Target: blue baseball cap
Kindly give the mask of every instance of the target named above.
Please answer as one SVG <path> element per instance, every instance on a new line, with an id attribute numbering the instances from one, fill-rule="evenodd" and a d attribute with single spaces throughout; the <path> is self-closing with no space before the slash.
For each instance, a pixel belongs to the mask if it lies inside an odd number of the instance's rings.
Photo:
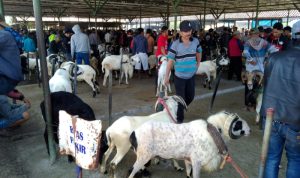
<path id="1" fill-rule="evenodd" d="M 190 21 L 186 20 L 185 20 L 181 22 L 180 25 L 180 31 L 184 32 L 188 32 L 192 30 L 192 25 Z"/>

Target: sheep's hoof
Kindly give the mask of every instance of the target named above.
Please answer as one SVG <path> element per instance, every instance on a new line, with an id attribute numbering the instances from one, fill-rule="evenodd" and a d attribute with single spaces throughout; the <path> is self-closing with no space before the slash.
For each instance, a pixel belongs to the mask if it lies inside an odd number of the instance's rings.
<path id="1" fill-rule="evenodd" d="M 182 172 L 184 169 L 185 168 L 179 167 L 175 167 L 175 170 L 179 172 Z"/>
<path id="2" fill-rule="evenodd" d="M 150 177 L 151 175 L 151 174 L 147 169 L 143 169 L 145 170 L 142 170 L 142 176 L 145 177 Z"/>
<path id="3" fill-rule="evenodd" d="M 95 90 L 94 92 L 93 90 L 93 96 L 95 99 L 96 94 Z"/>

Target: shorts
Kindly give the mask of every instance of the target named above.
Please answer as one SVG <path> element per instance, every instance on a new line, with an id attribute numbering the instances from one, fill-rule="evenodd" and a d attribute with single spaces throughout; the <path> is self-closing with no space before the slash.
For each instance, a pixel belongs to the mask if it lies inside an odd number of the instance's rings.
<path id="1" fill-rule="evenodd" d="M 148 59 L 148 55 L 145 53 L 138 53 L 138 55 L 141 61 L 141 63 L 137 63 L 135 66 L 136 71 L 137 70 L 141 70 L 141 66 L 142 64 L 143 68 L 144 71 L 149 69 Z"/>

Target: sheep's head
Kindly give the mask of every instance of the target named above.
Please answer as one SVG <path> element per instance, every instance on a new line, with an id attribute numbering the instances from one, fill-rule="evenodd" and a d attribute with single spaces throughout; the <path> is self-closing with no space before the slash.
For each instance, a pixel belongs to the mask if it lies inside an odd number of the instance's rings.
<path id="1" fill-rule="evenodd" d="M 160 56 L 159 59 L 160 62 L 168 61 L 167 57 L 165 56 Z"/>
<path id="2" fill-rule="evenodd" d="M 141 62 L 140 58 L 139 58 L 138 54 L 131 56 L 130 61 L 131 64 L 134 65 Z"/>
<path id="3" fill-rule="evenodd" d="M 178 103 L 179 103 L 185 108 L 183 109 L 187 109 L 187 106 L 183 98 L 179 96 L 175 95 L 171 96 L 166 96 L 162 98 L 163 102 L 165 102 L 170 111 L 174 114 L 173 115 L 177 116 Z M 158 105 L 160 101 L 158 99 L 155 105 L 155 110 L 156 110 Z"/>
<path id="4" fill-rule="evenodd" d="M 228 66 L 230 62 L 230 60 L 229 59 L 224 57 L 223 55 L 222 58 L 218 61 L 218 65 L 223 66 Z"/>
<path id="5" fill-rule="evenodd" d="M 263 73 L 259 71 L 255 71 L 249 72 L 247 70 L 246 76 L 247 74 L 247 86 L 249 90 L 253 90 L 251 89 L 255 88 L 256 85 L 259 86 L 262 84 L 263 77 Z"/>
<path id="6" fill-rule="evenodd" d="M 227 140 L 232 139 L 237 139 L 243 136 L 247 136 L 250 135 L 251 130 L 249 126 L 246 121 L 241 118 L 235 113 L 230 113 L 223 111 L 211 116 L 206 120 L 210 123 L 216 127 L 219 131 L 223 137 L 223 138 Z"/>

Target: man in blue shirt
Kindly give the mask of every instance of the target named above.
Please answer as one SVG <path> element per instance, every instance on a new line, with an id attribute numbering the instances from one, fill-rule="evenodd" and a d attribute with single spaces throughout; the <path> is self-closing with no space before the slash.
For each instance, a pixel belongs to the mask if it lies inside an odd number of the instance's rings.
<path id="1" fill-rule="evenodd" d="M 134 37 L 133 41 L 133 45 L 132 52 L 135 56 L 137 53 L 141 61 L 141 63 L 137 63 L 135 66 L 135 69 L 139 71 L 139 78 L 141 78 L 140 74 L 141 68 L 142 65 L 144 72 L 145 70 L 145 74 L 148 74 L 148 57 L 147 53 L 148 47 L 148 43 L 146 38 L 144 35 L 144 30 L 143 28 L 139 28 L 137 31 L 137 33 L 138 35 Z"/>
<path id="2" fill-rule="evenodd" d="M 13 90 L 19 81 L 21 81 L 23 78 L 21 67 L 21 65 L 19 51 L 17 44 L 14 38 L 11 33 L 4 29 L 9 27 L 4 21 L 4 20 L 0 18 L 0 95 L 5 95 L 9 92 Z"/>
<path id="3" fill-rule="evenodd" d="M 176 95 L 181 96 L 185 101 L 188 106 L 193 100 L 195 93 L 195 74 L 200 64 L 201 60 L 201 55 L 202 49 L 198 39 L 192 37 L 192 26 L 190 21 L 185 20 L 180 23 L 180 38 L 172 43 L 172 45 L 168 53 L 168 64 L 166 74 L 166 76 L 169 76 L 171 68 L 172 68 L 174 64 L 175 73 L 174 82 L 176 91 Z M 178 106 L 177 119 L 178 123 L 182 123 L 184 119 L 184 109 L 183 105 L 179 104 Z M 165 84 L 169 84 L 169 79 L 170 78 L 166 77 Z"/>

